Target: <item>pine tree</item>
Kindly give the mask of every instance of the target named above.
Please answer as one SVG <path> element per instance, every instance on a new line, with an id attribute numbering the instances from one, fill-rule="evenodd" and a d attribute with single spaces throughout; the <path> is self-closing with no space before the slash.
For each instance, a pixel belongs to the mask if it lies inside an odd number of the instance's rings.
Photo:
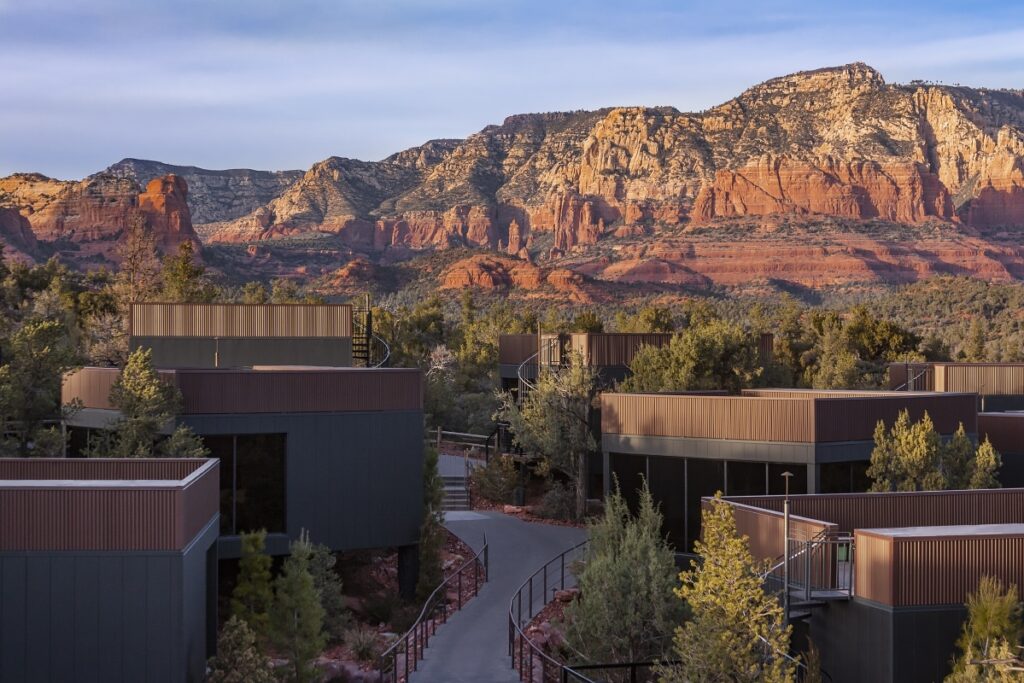
<path id="1" fill-rule="evenodd" d="M 109 445 L 112 449 L 106 457 L 152 457 L 155 453 L 160 430 L 176 414 L 181 403 L 181 393 L 173 386 L 162 380 L 152 364 L 152 355 L 150 349 L 140 348 L 131 353 L 125 366 L 110 390 L 110 403 L 122 413 L 113 426 L 113 438 Z"/>
<path id="2" fill-rule="evenodd" d="M 233 615 L 223 626 L 217 642 L 217 655 L 209 660 L 210 671 L 207 677 L 207 683 L 274 683 L 276 679 L 271 671 L 268 659 L 260 650 L 257 644 L 255 635 L 245 621 Z"/>
<path id="3" fill-rule="evenodd" d="M 162 457 L 185 458 L 205 458 L 209 456 L 210 452 L 201 438 L 193 432 L 191 428 L 186 425 L 179 425 L 168 437 L 160 442 L 155 455 Z"/>
<path id="4" fill-rule="evenodd" d="M 241 543 L 242 553 L 240 561 L 237 582 L 232 594 L 231 605 L 233 616 L 245 621 L 259 639 L 264 640 L 269 636 L 270 610 L 273 600 L 271 577 L 272 558 L 264 552 L 265 548 L 266 530 L 241 533 Z"/>
<path id="5" fill-rule="evenodd" d="M 327 546 L 315 543 L 311 548 L 309 567 L 324 613 L 324 631 L 331 641 L 336 642 L 341 641 L 351 622 L 344 600 L 342 579 L 335 570 L 337 559 Z"/>
<path id="6" fill-rule="evenodd" d="M 1001 457 L 991 444 L 990 440 L 986 437 L 985 441 L 979 446 L 975 453 L 973 468 L 967 487 L 973 489 L 999 488 L 1001 485 L 996 475 L 1002 463 Z"/>
<path id="7" fill-rule="evenodd" d="M 163 285 L 162 298 L 166 301 L 177 303 L 208 303 L 216 298 L 216 290 L 207 277 L 205 267 L 197 261 L 194 247 L 190 240 L 180 243 L 177 254 L 164 257 L 162 272 Z"/>
<path id="8" fill-rule="evenodd" d="M 788 652 L 791 628 L 785 624 L 783 612 L 778 600 L 764 591 L 758 565 L 750 554 L 746 537 L 738 535 L 732 510 L 718 495 L 702 515 L 703 538 L 694 545 L 703 562 L 691 562 L 691 569 L 680 574 L 682 584 L 675 593 L 689 605 L 692 619 L 676 630 L 674 653 L 680 664 L 661 669 L 659 679 L 664 683 L 694 683 L 700 681 L 730 681 L 741 683 L 792 681 L 795 673 L 792 662 L 783 655 Z"/>
<path id="9" fill-rule="evenodd" d="M 1020 665 L 1020 661 L 1012 661 L 1020 656 L 1019 644 L 1024 628 L 1022 621 L 1022 605 L 1017 602 L 1017 587 L 1012 584 L 1007 587 L 999 580 L 990 576 L 982 576 L 976 591 L 968 595 L 967 606 L 968 615 L 956 644 L 961 656 L 953 660 L 953 673 L 946 678 L 947 683 L 958 683 L 1022 681 L 1024 677 L 1021 673 L 1012 671 L 1011 667 Z"/>
<path id="10" fill-rule="evenodd" d="M 984 362 L 988 360 L 988 356 L 986 349 L 987 330 L 981 318 L 977 316 L 972 322 L 970 328 L 966 348 L 965 347 L 966 359 L 970 362 Z"/>
<path id="11" fill-rule="evenodd" d="M 275 591 L 273 604 L 271 608 L 271 633 L 274 644 L 289 661 L 285 671 L 286 680 L 292 683 L 305 683 L 317 680 L 318 676 L 313 662 L 326 645 L 323 629 L 324 612 L 310 570 L 311 545 L 304 531 L 302 536 L 291 544 L 291 554 L 285 561 L 281 573 L 274 582 Z"/>
<path id="12" fill-rule="evenodd" d="M 618 490 L 607 499 L 603 518 L 589 526 L 590 538 L 582 570 L 579 576 L 580 597 L 565 610 L 565 644 L 574 652 L 574 660 L 589 663 L 628 661 L 649 661 L 663 658 L 671 648 L 673 631 L 685 618 L 685 606 L 673 593 L 678 584 L 674 555 L 661 533 L 662 517 L 655 505 L 645 480 L 639 494 L 639 505 L 636 517 L 632 515 Z M 606 677 L 616 672 L 606 672 Z"/>
<path id="13" fill-rule="evenodd" d="M 441 508 L 443 497 L 443 486 L 438 469 L 438 455 L 435 449 L 427 448 L 425 455 L 423 483 L 423 497 L 424 503 L 423 520 L 421 524 L 419 548 L 419 574 L 416 587 L 417 600 L 425 600 L 443 580 L 442 553 L 445 537 L 443 512 Z"/>

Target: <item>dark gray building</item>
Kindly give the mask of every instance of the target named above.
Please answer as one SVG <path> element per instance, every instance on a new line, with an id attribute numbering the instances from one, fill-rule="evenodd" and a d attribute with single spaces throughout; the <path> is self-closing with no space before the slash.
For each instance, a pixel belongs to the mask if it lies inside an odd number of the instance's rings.
<path id="1" fill-rule="evenodd" d="M 406 592 L 415 584 L 417 547 L 422 516 L 423 436 L 422 372 L 415 369 L 312 368 L 269 368 L 265 369 L 198 369 L 161 371 L 162 376 L 181 390 L 184 407 L 173 423 L 190 425 L 220 461 L 220 556 L 228 559 L 240 554 L 239 533 L 266 528 L 269 553 L 284 554 L 303 528 L 309 531 L 311 539 L 338 551 L 366 548 L 399 547 L 400 579 Z M 63 402 L 79 399 L 84 407 L 68 422 L 72 457 L 86 444 L 92 430 L 105 428 L 118 415 L 109 402 L 109 389 L 120 372 L 116 369 L 86 368 L 65 378 Z"/>
<path id="2" fill-rule="evenodd" d="M 206 660 L 215 645 L 217 618 L 218 461 L 214 460 L 0 459 L 0 680 L 9 683 L 201 682 L 204 678 Z"/>
<path id="3" fill-rule="evenodd" d="M 624 495 L 630 500 L 645 477 L 664 516 L 666 529 L 673 544 L 688 548 L 699 535 L 701 498 L 722 490 L 726 495 L 763 495 L 783 492 L 783 471 L 793 473 L 789 489 L 794 493 L 831 493 L 867 490 L 869 483 L 866 473 L 873 447 L 873 432 L 878 420 L 891 425 L 900 411 L 906 409 L 915 421 L 927 411 L 940 434 L 951 435 L 961 423 L 973 438 L 977 433 L 976 395 L 947 393 L 827 391 L 763 389 L 744 391 L 742 396 L 683 394 L 647 394 L 605 393 L 601 395 L 601 438 L 605 493 L 616 479 Z"/>

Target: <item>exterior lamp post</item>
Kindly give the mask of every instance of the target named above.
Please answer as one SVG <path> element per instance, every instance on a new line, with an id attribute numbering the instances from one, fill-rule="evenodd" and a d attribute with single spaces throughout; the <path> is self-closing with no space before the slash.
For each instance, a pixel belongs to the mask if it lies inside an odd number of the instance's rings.
<path id="1" fill-rule="evenodd" d="M 789 490 L 790 479 L 794 476 L 792 472 L 787 471 L 781 474 L 785 481 L 784 512 L 784 582 L 783 605 L 785 618 L 788 624 L 789 616 L 790 594 L 789 586 L 790 564 L 790 513 Z"/>

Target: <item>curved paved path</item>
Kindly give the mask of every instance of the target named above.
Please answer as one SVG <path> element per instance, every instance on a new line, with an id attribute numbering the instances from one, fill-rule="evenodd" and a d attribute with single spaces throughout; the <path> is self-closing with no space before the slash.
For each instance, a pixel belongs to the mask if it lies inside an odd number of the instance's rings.
<path id="1" fill-rule="evenodd" d="M 471 601 L 433 636 L 417 671 L 410 676 L 410 683 L 518 683 L 518 677 L 511 667 L 511 660 L 507 653 L 508 633 L 508 606 L 512 595 L 529 576 L 547 561 L 586 537 L 585 531 L 577 528 L 525 522 L 517 518 L 494 512 L 448 513 L 446 526 L 476 551 L 482 547 L 485 533 L 488 541 L 490 577 L 478 596 Z"/>

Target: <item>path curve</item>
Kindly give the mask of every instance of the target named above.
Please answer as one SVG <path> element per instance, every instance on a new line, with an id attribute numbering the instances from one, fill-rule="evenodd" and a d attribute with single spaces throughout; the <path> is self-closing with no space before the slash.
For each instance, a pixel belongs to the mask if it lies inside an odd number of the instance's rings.
<path id="1" fill-rule="evenodd" d="M 410 683 L 519 683 L 507 652 L 508 634 L 508 608 L 511 597 L 523 582 L 535 571 L 554 556 L 585 539 L 587 533 L 583 529 L 538 523 L 529 523 L 500 512 L 474 512 L 448 513 L 445 526 L 478 552 L 482 545 L 485 532 L 489 546 L 490 577 L 478 596 L 471 601 L 432 637 L 417 671 L 410 676 Z"/>

